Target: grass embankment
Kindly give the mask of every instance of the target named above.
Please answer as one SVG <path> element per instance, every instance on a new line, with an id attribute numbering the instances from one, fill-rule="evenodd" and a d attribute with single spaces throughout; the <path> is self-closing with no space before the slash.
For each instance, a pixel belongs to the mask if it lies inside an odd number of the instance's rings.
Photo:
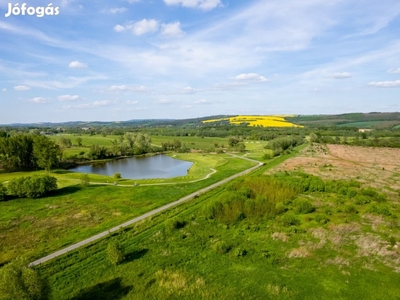
<path id="1" fill-rule="evenodd" d="M 0 246 L 2 250 L 0 254 L 0 263 L 4 263 L 23 254 L 36 258 L 43 256 L 117 225 L 153 209 L 159 207 L 250 167 L 255 164 L 250 162 L 227 155 L 211 155 L 191 154 L 190 158 L 196 157 L 196 162 L 188 178 L 170 179 L 177 185 L 114 187 L 115 186 L 93 185 L 82 189 L 79 184 L 79 174 L 61 171 L 51 174 L 57 177 L 62 187 L 51 196 L 39 199 L 16 199 L 0 203 L 1 214 L 0 219 Z M 33 173 L 11 173 L 0 175 L 0 181 L 6 181 L 18 176 L 27 176 Z M 191 183 L 184 183 L 188 180 L 203 178 L 206 173 L 211 173 L 210 168 L 214 168 L 218 171 L 207 179 Z M 90 175 L 90 181 L 105 182 L 108 177 Z M 189 159 L 189 154 L 181 156 Z"/>
<path id="2" fill-rule="evenodd" d="M 398 249 L 400 236 L 399 208 L 388 200 L 386 196 L 371 188 L 363 188 L 357 181 L 324 181 L 318 178 L 299 173 L 283 174 L 270 176 L 253 174 L 237 180 L 203 195 L 193 201 L 184 204 L 111 237 L 39 267 L 42 274 L 49 279 L 53 299 L 378 299 L 396 299 L 400 293 L 400 254 Z M 126 251 L 126 261 L 115 267 L 108 262 L 105 250 L 110 239 L 119 239 Z M 264 166 L 258 173 L 265 172 L 269 166 Z"/>

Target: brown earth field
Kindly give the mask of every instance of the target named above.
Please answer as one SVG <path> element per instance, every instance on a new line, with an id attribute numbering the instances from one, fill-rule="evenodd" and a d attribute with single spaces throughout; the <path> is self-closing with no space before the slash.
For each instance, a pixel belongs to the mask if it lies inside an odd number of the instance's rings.
<path id="1" fill-rule="evenodd" d="M 315 175 L 325 179 L 343 179 L 345 180 L 354 179 L 366 186 L 370 186 L 384 191 L 390 197 L 397 200 L 399 196 L 400 186 L 400 149 L 363 147 L 344 145 L 333 145 L 313 144 L 303 149 L 296 157 L 287 160 L 283 163 L 269 170 L 268 173 L 273 173 L 279 171 L 299 171 Z"/>

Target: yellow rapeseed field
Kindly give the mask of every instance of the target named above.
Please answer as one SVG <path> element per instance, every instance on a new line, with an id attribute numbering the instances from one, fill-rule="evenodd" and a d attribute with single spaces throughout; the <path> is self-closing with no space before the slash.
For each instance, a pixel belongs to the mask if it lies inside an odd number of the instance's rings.
<path id="1" fill-rule="evenodd" d="M 209 123 L 222 121 L 227 120 L 232 124 L 239 124 L 248 123 L 249 126 L 275 127 L 302 127 L 304 126 L 294 124 L 287 121 L 285 119 L 283 116 L 238 116 L 234 117 L 217 119 L 206 120 L 202 122 L 205 123 Z"/>

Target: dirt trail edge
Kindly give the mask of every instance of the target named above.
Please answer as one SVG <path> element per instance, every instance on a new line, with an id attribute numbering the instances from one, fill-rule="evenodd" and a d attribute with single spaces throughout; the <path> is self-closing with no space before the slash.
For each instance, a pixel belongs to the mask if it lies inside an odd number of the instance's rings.
<path id="1" fill-rule="evenodd" d="M 180 199 L 155 209 L 135 218 L 117 226 L 93 236 L 89 238 L 60 250 L 44 257 L 34 261 L 29 264 L 30 267 L 35 266 L 48 261 L 57 257 L 65 254 L 78 248 L 89 244 L 102 238 L 107 236 L 116 231 L 152 216 L 163 211 L 167 210 L 172 207 L 176 206 L 197 196 L 201 194 L 211 190 L 236 178 L 245 175 L 262 166 L 263 164 L 262 162 L 245 157 L 229 154 L 235 157 L 241 158 L 258 164 L 246 170 L 231 176 L 213 184 L 207 187 L 203 188 Z"/>

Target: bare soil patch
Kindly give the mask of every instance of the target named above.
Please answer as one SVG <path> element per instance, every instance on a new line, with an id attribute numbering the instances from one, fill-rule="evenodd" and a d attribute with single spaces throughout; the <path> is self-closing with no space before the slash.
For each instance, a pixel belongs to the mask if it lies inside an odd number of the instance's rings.
<path id="1" fill-rule="evenodd" d="M 397 191 L 400 190 L 400 149 L 363 147 L 343 145 L 326 145 L 314 144 L 307 147 L 300 152 L 298 156 L 287 160 L 283 163 L 271 169 L 269 173 L 280 171 L 293 171 L 295 170 L 319 176 L 325 179 L 355 179 L 365 185 L 380 189 L 384 189 L 390 196 L 397 199 L 398 195 Z"/>

